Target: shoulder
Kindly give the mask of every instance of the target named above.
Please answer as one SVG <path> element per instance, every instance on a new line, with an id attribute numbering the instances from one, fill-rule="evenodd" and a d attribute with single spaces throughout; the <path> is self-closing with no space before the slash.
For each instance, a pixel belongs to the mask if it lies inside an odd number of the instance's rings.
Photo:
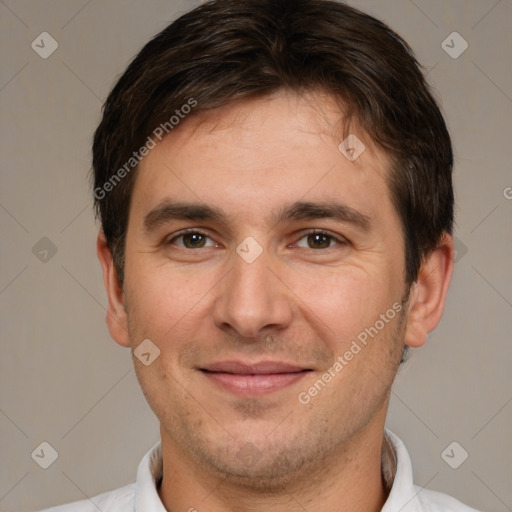
<path id="1" fill-rule="evenodd" d="M 91 498 L 45 509 L 38 512 L 98 512 L 98 509 L 104 512 L 130 512 L 135 510 L 134 506 L 135 484 L 133 483 L 123 487 L 107 492 L 101 494 Z"/>
<path id="2" fill-rule="evenodd" d="M 429 490 L 418 486 L 414 486 L 415 490 L 417 493 L 417 499 L 421 503 L 423 512 L 480 512 L 477 510 L 465 505 L 456 499 L 444 493 Z"/>

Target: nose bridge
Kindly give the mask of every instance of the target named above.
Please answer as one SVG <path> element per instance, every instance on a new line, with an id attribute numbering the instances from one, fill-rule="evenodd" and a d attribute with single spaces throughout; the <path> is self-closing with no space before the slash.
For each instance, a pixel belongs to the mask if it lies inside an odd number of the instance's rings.
<path id="1" fill-rule="evenodd" d="M 272 258 L 268 251 L 260 249 L 255 253 L 257 247 L 251 247 L 250 242 L 246 247 L 243 243 L 237 248 L 237 254 L 233 254 L 231 270 L 223 281 L 215 304 L 214 319 L 217 326 L 224 329 L 229 328 L 235 329 L 239 335 L 249 338 L 257 337 L 262 329 L 270 327 L 282 329 L 291 321 L 291 310 L 285 287 L 276 277 L 271 269 L 273 265 Z"/>

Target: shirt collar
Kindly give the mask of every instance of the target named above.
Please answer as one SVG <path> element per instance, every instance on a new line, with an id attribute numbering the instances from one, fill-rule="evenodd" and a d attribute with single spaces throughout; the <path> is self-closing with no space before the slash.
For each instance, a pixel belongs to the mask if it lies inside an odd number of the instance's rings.
<path id="1" fill-rule="evenodd" d="M 149 451 L 143 458 L 138 466 L 135 496 L 135 512 L 167 512 L 160 499 L 157 489 L 157 485 L 161 479 L 163 474 L 163 464 L 161 443 L 159 440 Z"/>
<path id="2" fill-rule="evenodd" d="M 418 492 L 415 488 L 413 481 L 413 476 L 411 460 L 405 446 L 401 440 L 389 430 L 385 429 L 385 437 L 389 442 L 394 458 L 394 463 L 395 469 L 390 492 L 381 512 L 421 512 L 423 509 L 417 497 Z M 392 467 L 393 463 L 383 449 L 383 475 L 385 475 L 386 468 L 386 464 Z"/>
<path id="3" fill-rule="evenodd" d="M 402 441 L 390 431 L 385 429 L 382 454 L 382 473 L 385 485 L 389 493 L 388 498 L 381 512 L 404 512 L 421 510 L 417 497 L 418 492 L 414 489 L 411 461 L 406 448 Z M 161 442 L 157 442 L 149 451 L 140 462 L 137 472 L 137 479 L 135 495 L 135 512 L 166 512 L 157 491 L 157 486 L 163 476 L 163 466 Z"/>

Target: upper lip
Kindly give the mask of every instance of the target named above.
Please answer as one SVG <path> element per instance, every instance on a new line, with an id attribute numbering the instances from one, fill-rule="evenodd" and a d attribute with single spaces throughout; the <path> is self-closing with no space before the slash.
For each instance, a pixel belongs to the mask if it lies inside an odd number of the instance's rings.
<path id="1" fill-rule="evenodd" d="M 255 363 L 246 363 L 239 361 L 223 361 L 219 362 L 213 363 L 201 368 L 201 370 L 205 370 L 210 372 L 214 372 L 246 375 L 269 374 L 274 374 L 293 373 L 303 371 L 309 369 L 298 366 L 282 362 L 272 361 L 266 361 Z"/>

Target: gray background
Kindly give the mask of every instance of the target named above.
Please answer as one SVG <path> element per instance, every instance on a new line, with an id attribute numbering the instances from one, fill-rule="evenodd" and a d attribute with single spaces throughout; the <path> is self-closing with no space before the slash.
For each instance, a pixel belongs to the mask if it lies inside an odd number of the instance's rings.
<path id="1" fill-rule="evenodd" d="M 1 75 L 0 92 L 2 191 L 0 214 L 2 245 L 0 296 L 3 315 L 0 366 L 1 428 L 0 510 L 24 511 L 92 496 L 134 481 L 139 458 L 159 439 L 158 426 L 138 387 L 128 350 L 111 341 L 105 323 L 106 297 L 95 252 L 96 227 L 87 180 L 92 132 L 100 118 L 100 108 L 115 79 L 145 42 L 174 18 L 199 2 L 170 0 L 39 0 L 4 0 L 0 2 Z M 363 0 L 349 2 L 386 21 L 409 42 L 429 72 L 428 76 L 442 105 L 452 135 L 456 156 L 457 237 L 458 257 L 443 323 L 401 371 L 395 384 L 387 425 L 403 439 L 412 456 L 416 483 L 451 494 L 477 509 L 500 512 L 512 509 L 511 461 L 512 391 L 510 372 L 512 319 L 511 153 L 512 115 L 512 2 L 508 0 L 410 0 L 378 1 Z M 60 453 L 57 461 L 44 471 L 30 456 L 41 441 L 47 441 Z M 48 31 L 60 46 L 48 59 L 42 59 L 30 46 L 42 31 Z M 461 466 L 453 470 L 440 455 L 455 440 L 470 454 Z M 455 60 L 441 46 L 451 32 L 458 31 L 470 47 Z M 461 458 L 461 448 L 455 447 L 450 461 Z M 444 43 L 460 49 L 459 41 Z"/>

